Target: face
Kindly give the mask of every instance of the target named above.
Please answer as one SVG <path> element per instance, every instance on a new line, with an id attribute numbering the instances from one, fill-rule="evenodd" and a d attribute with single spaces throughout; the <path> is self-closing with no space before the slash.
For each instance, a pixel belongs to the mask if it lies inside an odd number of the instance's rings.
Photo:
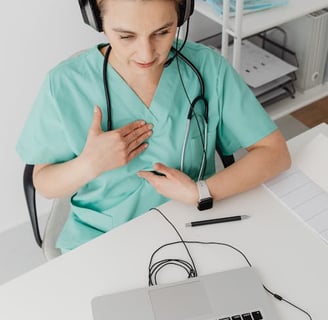
<path id="1" fill-rule="evenodd" d="M 119 71 L 123 71 L 135 74 L 147 74 L 161 70 L 166 61 L 176 33 L 178 19 L 177 14 L 175 1 L 169 0 L 107 0 L 105 4 L 103 18 L 103 28 L 112 48 L 109 59 L 111 64 Z"/>

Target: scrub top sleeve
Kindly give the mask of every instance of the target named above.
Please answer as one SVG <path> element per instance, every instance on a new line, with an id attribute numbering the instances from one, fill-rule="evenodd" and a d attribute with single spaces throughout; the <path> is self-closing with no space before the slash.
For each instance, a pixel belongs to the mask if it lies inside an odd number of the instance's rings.
<path id="1" fill-rule="evenodd" d="M 223 153 L 228 155 L 232 154 L 241 148 L 245 148 L 251 146 L 277 129 L 275 124 L 258 101 L 251 90 L 240 76 L 226 60 L 222 59 L 222 64 L 219 73 L 217 86 L 220 109 L 220 122 L 218 128 L 218 133 L 221 149 Z"/>
<path id="2" fill-rule="evenodd" d="M 26 121 L 16 146 L 16 150 L 25 164 L 39 164 L 63 162 L 73 158 L 75 156 L 68 144 L 64 129 L 62 125 L 61 114 L 55 99 L 52 94 L 51 85 L 51 79 L 49 74 L 48 74 L 42 85 L 41 89 L 37 97 L 30 113 Z"/>

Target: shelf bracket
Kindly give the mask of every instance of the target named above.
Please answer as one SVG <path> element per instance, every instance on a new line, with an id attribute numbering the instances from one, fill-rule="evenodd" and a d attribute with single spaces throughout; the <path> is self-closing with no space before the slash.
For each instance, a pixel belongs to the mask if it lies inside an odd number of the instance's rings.
<path id="1" fill-rule="evenodd" d="M 235 36 L 234 37 L 232 64 L 236 71 L 240 73 L 240 59 L 241 53 L 242 31 L 243 7 L 243 0 L 237 0 L 236 3 L 235 15 L 234 32 L 231 33 Z M 222 26 L 222 35 L 221 52 L 222 56 L 228 59 L 229 34 L 228 31 L 230 27 L 229 25 L 230 11 L 230 0 L 223 0 Z"/>
<path id="2" fill-rule="evenodd" d="M 238 0 L 236 1 L 235 20 L 235 33 L 233 49 L 233 60 L 232 64 L 236 71 L 240 73 L 240 64 L 241 50 L 242 34 L 242 30 L 243 10 L 243 0 Z"/>
<path id="3" fill-rule="evenodd" d="M 230 13 L 230 0 L 224 0 L 223 3 L 223 15 L 222 20 L 223 18 L 222 25 L 222 38 L 221 49 L 221 53 L 223 57 L 228 58 L 228 43 L 229 35 L 227 30 L 228 30 L 229 19 Z"/>

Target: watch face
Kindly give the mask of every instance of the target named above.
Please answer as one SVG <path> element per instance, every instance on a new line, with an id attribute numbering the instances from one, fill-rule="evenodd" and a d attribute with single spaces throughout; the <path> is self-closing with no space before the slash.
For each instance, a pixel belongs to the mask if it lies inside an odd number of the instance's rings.
<path id="1" fill-rule="evenodd" d="M 205 198 L 200 200 L 198 204 L 198 209 L 201 210 L 205 210 L 209 209 L 213 207 L 213 198 L 209 197 L 210 198 Z"/>

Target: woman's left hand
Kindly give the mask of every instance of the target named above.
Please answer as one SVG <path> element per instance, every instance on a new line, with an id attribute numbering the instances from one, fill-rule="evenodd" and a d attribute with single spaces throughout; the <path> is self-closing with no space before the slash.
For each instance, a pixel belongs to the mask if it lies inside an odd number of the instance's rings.
<path id="1" fill-rule="evenodd" d="M 150 171 L 139 171 L 138 176 L 143 178 L 147 180 L 157 191 L 159 193 L 168 198 L 186 203 L 191 204 L 196 206 L 198 202 L 198 190 L 195 182 L 188 176 L 179 170 L 168 167 L 160 163 L 156 163 L 154 166 L 154 170 L 157 174 Z"/>

